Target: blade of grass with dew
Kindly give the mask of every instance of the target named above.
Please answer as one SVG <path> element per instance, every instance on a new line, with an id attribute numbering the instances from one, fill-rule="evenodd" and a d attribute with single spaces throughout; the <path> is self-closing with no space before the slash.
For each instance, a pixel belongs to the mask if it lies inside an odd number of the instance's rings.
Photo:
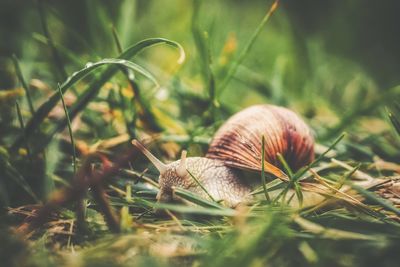
<path id="1" fill-rule="evenodd" d="M 259 25 L 258 25 L 256 29 L 237 58 L 232 64 L 232 66 L 228 71 L 226 78 L 222 81 L 221 85 L 217 88 L 217 96 L 219 97 L 230 81 L 236 72 L 237 69 L 249 52 L 253 45 L 256 39 L 265 25 L 269 20 L 270 18 L 277 9 L 279 5 L 279 0 L 275 0 L 271 7 L 263 18 Z"/>
<path id="2" fill-rule="evenodd" d="M 88 63 L 85 68 L 79 71 L 72 74 L 60 87 L 62 93 L 73 84 L 83 78 L 91 72 L 100 67 L 104 65 L 119 65 L 124 66 L 128 68 L 133 69 L 153 81 L 158 87 L 158 83 L 154 77 L 149 72 L 138 65 L 132 62 L 126 60 L 118 59 L 104 59 L 100 61 L 95 63 Z M 49 134 L 47 134 L 47 138 L 44 138 L 37 143 L 35 147 L 35 151 L 41 151 L 50 141 L 53 136 L 59 131 L 63 129 L 68 125 L 68 120 L 65 118 L 56 123 L 53 127 Z M 84 92 L 83 94 L 79 96 L 79 100 L 71 107 L 70 112 L 70 117 L 73 118 L 77 113 L 74 107 L 82 103 L 86 100 Z M 52 103 L 53 99 L 57 102 L 60 96 L 57 92 L 57 95 L 53 95 L 48 101 L 47 103 Z M 38 113 L 42 110 L 39 107 Z"/>
<path id="3" fill-rule="evenodd" d="M 270 201 L 270 198 L 267 189 L 266 185 L 265 168 L 265 138 L 263 134 L 262 139 L 262 153 L 261 162 L 262 166 L 261 175 L 261 180 L 265 197 L 267 201 Z"/>
<path id="4" fill-rule="evenodd" d="M 19 64 L 18 59 L 14 53 L 12 57 L 12 58 L 16 73 L 19 80 L 21 84 L 25 91 L 29 107 L 32 116 L 35 112 L 30 92 L 27 84 L 24 78 Z"/>
<path id="5" fill-rule="evenodd" d="M 73 160 L 72 158 L 73 172 L 75 176 L 77 169 L 77 159 L 76 152 L 75 143 L 72 130 L 71 123 L 69 116 L 68 110 L 65 103 L 61 88 L 59 84 L 57 85 L 63 107 L 68 124 L 68 129 L 71 143 L 73 155 L 72 154 Z"/>
<path id="6" fill-rule="evenodd" d="M 142 121 L 146 121 L 146 125 L 149 125 L 150 130 L 156 132 L 162 131 L 163 127 L 157 120 L 149 104 L 143 98 L 139 86 L 135 80 L 135 75 L 131 69 L 120 67 L 128 81 L 130 88 L 133 92 L 132 108 L 124 109 L 123 114 L 127 128 L 131 138 L 135 138 L 135 130 L 130 127 L 136 127 L 139 116 L 138 111 L 141 111 L 140 118 L 141 116 Z M 119 54 L 123 52 L 123 51 L 120 39 L 116 30 L 115 27 L 112 27 L 112 34 Z M 134 114 L 132 120 L 133 121 L 128 121 L 128 117 L 127 112 L 132 109 Z M 121 98 L 124 97 L 121 90 L 120 91 Z"/>
<path id="7" fill-rule="evenodd" d="M 82 79 L 94 70 L 104 65 L 118 65 L 126 67 L 135 71 L 141 74 L 152 81 L 152 82 L 158 86 L 158 83 L 155 77 L 149 72 L 137 64 L 123 59 L 115 58 L 107 58 L 94 63 L 90 62 L 86 64 L 85 68 L 73 73 L 60 87 L 62 92 L 64 93 L 66 89 L 70 87 L 77 82 Z"/>
<path id="8" fill-rule="evenodd" d="M 135 105 L 134 104 L 128 109 L 124 100 L 124 96 L 122 92 L 122 90 L 119 90 L 122 108 L 122 114 L 124 119 L 125 125 L 131 139 L 135 138 L 135 129 L 132 129 L 132 127 L 136 127 L 137 114 L 137 110 Z M 131 88 L 134 92 L 134 93 L 132 98 L 137 97 L 139 97 L 139 93 L 137 89 L 136 83 L 132 77 L 134 77 L 134 73 L 130 70 L 125 68 L 121 68 L 122 71 L 125 75 Z M 115 45 L 116 45 L 117 51 L 119 54 L 123 52 L 123 49 L 116 29 L 114 25 L 112 25 L 111 28 L 112 33 Z M 128 111 L 129 113 L 133 112 L 133 121 L 129 121 Z"/>
<path id="9" fill-rule="evenodd" d="M 107 66 L 109 67 L 90 83 L 84 93 L 79 98 L 80 101 L 73 106 L 70 110 L 70 116 L 71 120 L 95 97 L 100 89 L 118 70 L 115 66 Z M 182 64 L 185 58 L 185 53 L 181 45 L 173 41 L 162 38 L 152 38 L 143 40 L 133 45 L 124 51 L 117 59 L 128 59 L 133 57 L 141 51 L 152 46 L 160 44 L 165 44 L 176 48 L 180 51 L 180 56 L 178 60 L 178 64 Z M 27 123 L 25 133 L 28 136 L 37 130 L 50 111 L 52 110 L 59 100 L 59 94 L 55 93 L 43 104 L 39 108 L 29 122 Z M 70 77 L 61 87 L 63 94 L 71 86 L 75 84 L 79 80 L 75 80 L 72 84 Z M 12 144 L 11 150 L 15 151 L 21 142 L 21 136 Z M 60 122 L 58 128 L 63 129 L 66 125 L 66 120 Z"/>

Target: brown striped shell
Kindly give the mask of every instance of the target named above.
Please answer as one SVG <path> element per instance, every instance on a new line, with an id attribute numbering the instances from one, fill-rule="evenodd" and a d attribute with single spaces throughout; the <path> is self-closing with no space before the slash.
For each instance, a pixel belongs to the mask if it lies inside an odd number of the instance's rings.
<path id="1" fill-rule="evenodd" d="M 262 136 L 264 136 L 265 142 L 265 170 L 279 177 L 284 175 L 281 170 L 281 163 L 277 156 L 279 152 L 294 171 L 311 162 L 314 158 L 314 139 L 309 128 L 301 118 L 295 113 L 289 109 L 272 105 L 256 105 L 245 109 L 237 113 L 227 120 L 216 133 L 211 143 L 206 157 L 223 161 L 228 166 L 257 171 L 261 171 L 262 145 Z"/>

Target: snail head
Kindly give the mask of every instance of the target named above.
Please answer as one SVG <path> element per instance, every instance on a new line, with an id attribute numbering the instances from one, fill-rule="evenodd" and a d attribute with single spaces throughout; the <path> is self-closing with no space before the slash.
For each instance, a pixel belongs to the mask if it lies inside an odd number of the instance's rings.
<path id="1" fill-rule="evenodd" d="M 181 159 L 177 161 L 173 162 L 169 164 L 165 164 L 156 157 L 148 150 L 136 139 L 132 141 L 132 144 L 142 152 L 155 167 L 160 173 L 159 180 L 159 191 L 157 195 L 157 200 L 161 202 L 166 202 L 170 201 L 174 199 L 173 192 L 173 187 L 180 187 L 185 189 L 191 186 L 192 182 L 189 175 L 187 171 L 186 164 L 187 162 L 186 157 L 187 153 L 185 149 L 182 152 Z"/>

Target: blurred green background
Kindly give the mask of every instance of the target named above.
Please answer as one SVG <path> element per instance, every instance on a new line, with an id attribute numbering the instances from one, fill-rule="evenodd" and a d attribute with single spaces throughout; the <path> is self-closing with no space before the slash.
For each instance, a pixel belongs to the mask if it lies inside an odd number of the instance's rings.
<path id="1" fill-rule="evenodd" d="M 318 65 L 325 64 L 338 59 L 352 62 L 366 72 L 380 88 L 386 88 L 397 84 L 400 65 L 400 53 L 398 46 L 400 36 L 398 12 L 400 4 L 393 0 L 376 1 L 370 0 L 337 1 L 333 0 L 323 1 L 310 0 L 300 1 L 282 1 L 278 14 L 264 30 L 253 51 L 246 61 L 246 65 L 254 66 L 255 70 L 267 79 L 271 79 L 273 67 L 285 58 L 298 57 L 303 71 L 311 71 L 305 75 L 312 75 L 313 59 L 317 57 L 315 49 L 325 52 L 330 56 L 319 61 Z M 134 1 L 100 1 L 96 0 L 84 1 L 75 0 L 67 1 L 44 1 L 48 11 L 49 29 L 55 42 L 70 50 L 78 57 L 113 56 L 114 43 L 110 31 L 110 25 L 115 25 L 125 47 L 145 37 L 161 36 L 178 41 L 188 50 L 189 56 L 187 65 L 195 65 L 196 57 L 191 49 L 193 43 L 190 29 L 191 23 L 192 1 Z M 13 71 L 8 62 L 12 53 L 16 54 L 26 62 L 33 65 L 29 75 L 42 74 L 47 71 L 40 66 L 50 56 L 46 47 L 34 38 L 34 33 L 43 33 L 37 8 L 37 1 L 2 0 L 0 4 L 0 24 L 1 88 L 6 89 L 14 86 L 16 81 L 6 74 Z M 212 55 L 218 55 L 230 34 L 234 33 L 240 47 L 253 30 L 268 8 L 269 1 L 204 1 L 201 18 L 203 29 L 209 32 Z M 297 78 L 295 83 L 299 88 L 304 84 L 304 79 Z"/>
<path id="2" fill-rule="evenodd" d="M 176 89 L 176 79 L 187 90 L 207 96 L 208 86 L 202 56 L 195 42 L 193 32 L 194 27 L 205 36 L 206 50 L 209 55 L 217 89 L 222 82 L 231 63 L 247 42 L 273 1 L 137 1 L 133 0 L 105 1 L 94 0 L 82 1 L 40 1 L 2 0 L 0 4 L 0 89 L 5 90 L 20 86 L 11 59 L 12 53 L 18 56 L 25 80 L 38 79 L 53 88 L 73 72 L 82 68 L 86 63 L 118 55 L 111 28 L 115 27 L 124 49 L 140 40 L 151 37 L 164 37 L 181 43 L 187 54 L 186 63 L 181 67 L 177 66 L 175 50 L 159 48 L 141 54 L 139 59 L 159 80 L 163 88 L 172 91 Z M 372 106 L 382 93 L 397 85 L 400 63 L 398 11 L 400 7 L 399 1 L 318 1 L 307 0 L 303 1 L 281 1 L 278 11 L 263 29 L 230 83 L 221 95 L 219 101 L 233 111 L 255 103 L 266 102 L 291 106 L 310 118 L 317 114 L 324 116 L 324 109 L 340 118 L 351 112 L 357 106 L 367 102 Z M 199 3 L 198 18 L 195 26 L 192 19 L 194 3 Z M 49 34 L 59 53 L 56 59 L 46 37 Z M 334 118 L 323 123 L 333 127 L 336 122 Z M 39 2 L 46 21 L 44 27 L 40 14 Z M 154 98 L 156 91 L 146 93 L 149 99 Z"/>

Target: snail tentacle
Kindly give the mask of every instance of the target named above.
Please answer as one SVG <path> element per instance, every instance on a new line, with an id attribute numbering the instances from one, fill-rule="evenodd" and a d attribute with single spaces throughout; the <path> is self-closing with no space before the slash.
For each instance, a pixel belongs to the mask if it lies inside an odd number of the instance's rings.
<path id="1" fill-rule="evenodd" d="M 140 150 L 152 163 L 157 169 L 159 171 L 160 175 L 164 174 L 167 170 L 167 166 L 157 158 L 148 150 L 137 140 L 135 138 L 133 141 L 132 139 L 132 144 Z"/>

